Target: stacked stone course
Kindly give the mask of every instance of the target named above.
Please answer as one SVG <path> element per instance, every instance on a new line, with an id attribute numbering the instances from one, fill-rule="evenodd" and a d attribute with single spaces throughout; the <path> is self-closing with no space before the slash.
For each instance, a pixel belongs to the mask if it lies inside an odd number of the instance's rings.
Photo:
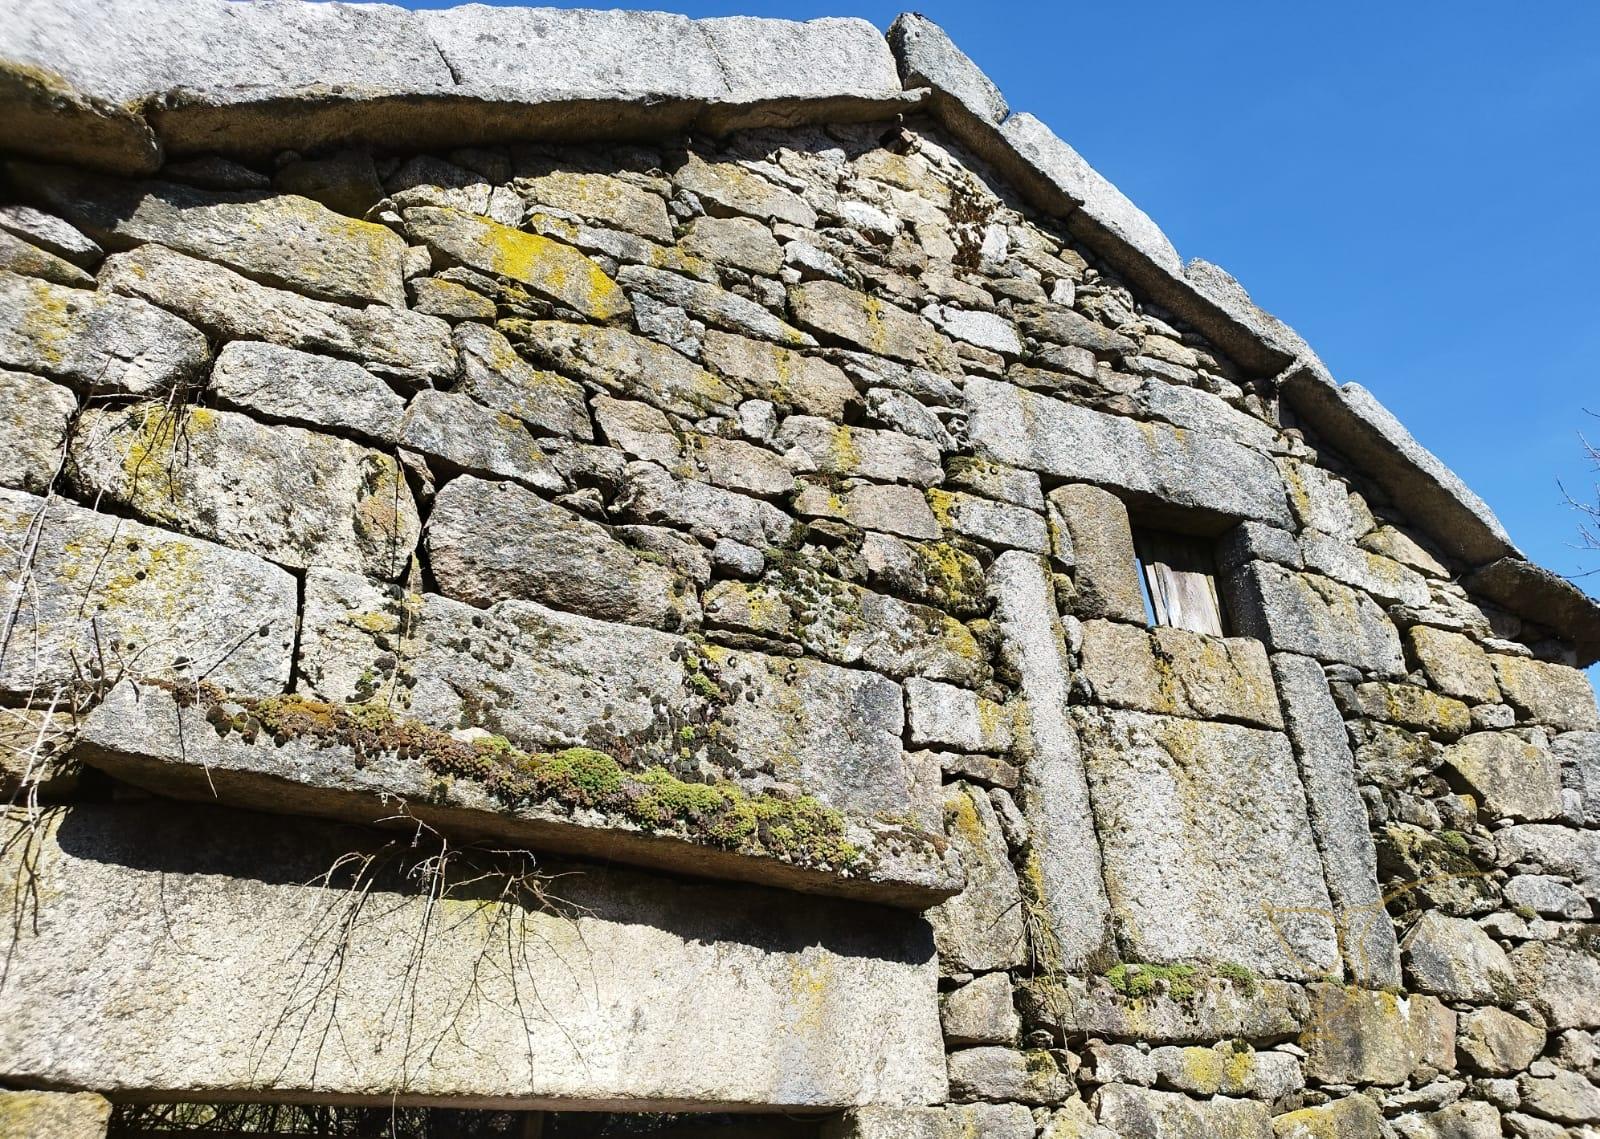
<path id="1" fill-rule="evenodd" d="M 406 1095 L 420 1102 L 851 1108 L 824 1129 L 852 1139 L 1580 1136 L 1600 1134 L 1600 723 L 1570 629 L 1501 607 L 1470 585 L 1475 568 L 1283 396 L 1282 377 L 1224 351 L 963 142 L 948 114 L 587 145 L 517 142 L 415 152 L 392 146 L 179 157 L 139 178 L 14 158 L 0 228 L 0 567 L 9 595 L 0 660 L 0 761 L 13 802 L 7 886 L 41 880 L 0 977 L 0 1082 L 127 1096 Z M 578 913 L 522 916 L 555 944 L 587 922 L 599 1009 L 541 964 L 550 1023 L 475 1014 L 487 1045 L 380 1063 L 394 941 L 363 942 L 351 1056 L 318 1068 L 300 1046 L 256 1034 L 299 991 L 253 975 L 294 943 L 309 880 L 342 850 L 336 822 L 371 825 L 398 812 L 438 832 L 624 865 L 574 864 Z M 1148 626 L 1133 549 L 1139 525 L 1212 540 L 1233 636 Z M 332 706 L 473 748 L 467 766 L 310 724 Z M 125 938 L 155 986 L 133 1016 L 117 1010 L 140 973 L 96 970 L 106 939 Z M 223 963 L 203 949 L 260 911 L 285 928 Z M 516 799 L 486 774 L 512 755 L 560 793 Z M 167 877 L 180 881 L 174 950 L 153 927 Z M 444 993 L 469 942 L 445 938 L 434 980 Z M 293 868 L 253 880 L 240 840 Z M 194 1011 L 233 986 L 247 993 L 239 1016 Z M 115 898 L 134 899 L 124 927 L 84 913 Z M 938 31 L 910 17 L 896 27 L 903 47 Z M 627 978 L 646 954 L 660 964 L 650 985 Z M 206 901 L 206 878 L 240 879 Z"/>

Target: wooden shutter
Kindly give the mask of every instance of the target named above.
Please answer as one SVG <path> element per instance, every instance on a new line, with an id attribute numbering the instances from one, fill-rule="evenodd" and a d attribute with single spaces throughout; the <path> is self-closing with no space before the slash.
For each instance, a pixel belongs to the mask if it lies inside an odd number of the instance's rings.
<path id="1" fill-rule="evenodd" d="M 1215 566 L 1211 542 L 1182 535 L 1137 530 L 1135 542 L 1155 623 L 1216 636 L 1225 636 L 1222 604 L 1215 583 Z"/>

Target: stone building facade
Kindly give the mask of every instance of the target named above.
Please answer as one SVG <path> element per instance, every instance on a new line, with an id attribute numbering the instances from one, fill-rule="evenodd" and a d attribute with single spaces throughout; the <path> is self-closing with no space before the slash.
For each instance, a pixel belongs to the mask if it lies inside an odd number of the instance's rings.
<path id="1" fill-rule="evenodd" d="M 0 968 L 0 1132 L 19 1137 L 308 1131 L 377 1109 L 399 1133 L 1049 1139 L 1582 1136 L 1600 1135 L 1600 716 L 1581 667 L 1600 655 L 1600 608 L 1523 558 L 1487 508 L 1358 385 L 1335 383 L 1310 348 L 1214 265 L 1182 261 L 1156 226 L 921 18 L 806 23 L 472 6 L 432 12 L 283 0 L 21 0 L 0 30 L 0 576 L 0 768 L 8 801 L 0 873 L 10 916 Z"/>

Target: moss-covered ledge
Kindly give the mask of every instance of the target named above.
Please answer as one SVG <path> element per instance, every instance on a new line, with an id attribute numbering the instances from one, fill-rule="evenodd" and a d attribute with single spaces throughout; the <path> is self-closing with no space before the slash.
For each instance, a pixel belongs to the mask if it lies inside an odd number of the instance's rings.
<path id="1" fill-rule="evenodd" d="M 749 791 L 733 782 L 688 783 L 662 767 L 628 767 L 606 753 L 584 747 L 530 754 L 493 735 L 466 740 L 374 705 L 331 705 L 294 696 L 244 697 L 215 687 L 122 681 L 87 718 L 75 747 L 75 757 L 120 779 L 165 795 L 288 814 L 334 818 L 362 824 L 423 822 L 453 836 L 513 842 L 533 849 L 919 909 L 957 893 L 963 883 L 958 861 L 943 839 L 900 822 L 843 813 L 808 797 Z"/>

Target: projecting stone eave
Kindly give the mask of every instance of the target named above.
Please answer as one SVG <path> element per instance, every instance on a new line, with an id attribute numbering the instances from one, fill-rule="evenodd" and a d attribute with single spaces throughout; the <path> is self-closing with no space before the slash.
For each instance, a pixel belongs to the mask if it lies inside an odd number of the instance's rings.
<path id="1" fill-rule="evenodd" d="M 1572 641 L 1582 664 L 1600 659 L 1600 604 L 1560 577 L 1527 562 L 1489 507 L 1358 384 L 1338 384 L 1302 337 L 1256 303 L 1227 271 L 1199 259 L 1186 263 L 1152 220 L 1034 115 L 1012 112 L 996 85 L 931 20 L 906 12 L 882 35 L 865 20 L 692 19 L 667 13 L 465 6 L 417 13 L 382 4 L 237 3 L 213 0 L 24 0 L 0 33 L 0 149 L 124 173 L 151 172 L 167 157 L 212 152 L 251 158 L 286 148 L 309 152 L 349 144 L 431 146 L 518 140 L 579 141 L 657 138 L 696 129 L 717 135 L 741 128 L 887 120 L 925 109 L 966 146 L 996 167 L 1037 208 L 1061 218 L 1070 232 L 1143 295 L 1187 322 L 1249 371 L 1278 378 L 1285 401 L 1306 423 L 1370 475 L 1440 547 L 1467 565 L 1486 597 Z"/>

